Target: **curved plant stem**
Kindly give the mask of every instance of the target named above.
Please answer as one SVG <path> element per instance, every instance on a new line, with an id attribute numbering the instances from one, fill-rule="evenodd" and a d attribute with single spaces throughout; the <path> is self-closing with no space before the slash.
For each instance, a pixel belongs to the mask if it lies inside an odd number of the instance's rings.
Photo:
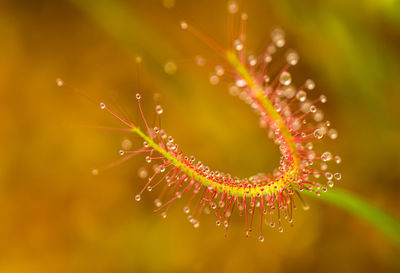
<path id="1" fill-rule="evenodd" d="M 358 217 L 371 225 L 391 239 L 400 245 L 400 222 L 390 215 L 381 209 L 360 197 L 359 197 L 348 191 L 343 189 L 339 189 L 335 188 L 322 194 L 318 197 L 312 192 L 303 191 L 303 193 L 316 198 L 332 204 Z"/>
<path id="2" fill-rule="evenodd" d="M 121 1 L 115 0 L 105 0 L 101 1 L 87 0 L 70 0 L 74 5 L 87 14 L 101 27 L 111 36 L 113 36 L 125 49 L 131 50 L 137 40 L 140 48 L 145 48 L 144 52 L 151 52 L 160 56 L 160 44 L 167 45 L 170 52 L 178 52 L 169 43 L 153 33 L 150 29 L 144 29 L 147 24 L 141 21 L 132 11 L 125 7 Z M 354 215 L 367 222 L 391 239 L 400 245 L 400 222 L 379 208 L 367 201 L 343 189 L 334 189 L 324 193 L 319 197 L 312 193 L 303 190 L 303 193 L 334 205 Z M 126 21 L 130 22 L 129 26 L 135 29 L 134 43 L 132 37 L 121 29 Z"/>

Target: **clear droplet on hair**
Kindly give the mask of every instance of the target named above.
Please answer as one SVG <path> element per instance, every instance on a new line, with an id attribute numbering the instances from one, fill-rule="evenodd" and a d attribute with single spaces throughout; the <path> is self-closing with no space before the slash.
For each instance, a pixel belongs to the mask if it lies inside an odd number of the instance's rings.
<path id="1" fill-rule="evenodd" d="M 106 107 L 106 105 L 102 102 L 99 104 L 101 109 L 105 109 Z"/>
<path id="2" fill-rule="evenodd" d="M 135 197 L 136 202 L 137 201 L 140 201 L 141 199 L 141 197 L 138 193 Z"/>
<path id="3" fill-rule="evenodd" d="M 258 239 L 260 242 L 264 242 L 264 238 L 261 234 L 258 238 Z"/>
<path id="4" fill-rule="evenodd" d="M 219 76 L 223 76 L 225 71 L 224 72 L 224 68 L 220 65 L 217 65 L 215 68 L 216 75 Z"/>
<path id="5" fill-rule="evenodd" d="M 125 153 L 125 151 L 121 149 L 120 151 L 119 149 L 119 153 L 122 157 Z"/>
<path id="6" fill-rule="evenodd" d="M 141 99 L 141 97 L 140 93 L 136 93 L 136 99 L 139 100 Z"/>
<path id="7" fill-rule="evenodd" d="M 243 49 L 243 45 L 240 40 L 235 40 L 233 46 L 234 44 L 234 48 L 238 51 L 241 51 Z"/>
<path id="8" fill-rule="evenodd" d="M 164 220 L 165 218 L 166 220 L 167 214 L 166 212 L 162 212 L 161 215 L 161 216 Z"/>
<path id="9" fill-rule="evenodd" d="M 300 102 L 304 102 L 306 100 L 307 94 L 305 91 L 301 90 L 299 90 L 296 95 L 296 97 Z"/>
<path id="10" fill-rule="evenodd" d="M 183 209 L 185 214 L 188 214 L 190 212 L 190 208 L 187 206 L 185 206 L 184 209 Z"/>
<path id="11" fill-rule="evenodd" d="M 240 79 L 236 80 L 236 86 L 240 88 L 242 88 L 246 86 L 246 81 L 243 79 Z"/>
<path id="12" fill-rule="evenodd" d="M 279 79 L 281 84 L 287 86 L 290 84 L 291 84 L 292 80 L 291 75 L 289 72 L 285 71 L 283 72 L 282 72 Z"/>
<path id="13" fill-rule="evenodd" d="M 299 56 L 297 52 L 293 50 L 292 50 L 288 51 L 288 52 L 286 56 L 286 59 L 287 63 L 293 66 L 297 64 L 299 60 Z"/>
<path id="14" fill-rule="evenodd" d="M 339 181 L 340 179 L 341 181 L 341 177 L 342 177 L 340 173 L 335 173 L 334 176 L 335 179 Z"/>
<path id="15" fill-rule="evenodd" d="M 218 84 L 220 80 L 219 76 L 218 76 L 214 74 L 210 76 L 209 81 L 211 85 L 216 85 Z"/>
<path id="16" fill-rule="evenodd" d="M 338 133 L 337 130 L 333 129 L 329 129 L 328 134 L 331 139 L 336 139 L 338 137 Z"/>
<path id="17" fill-rule="evenodd" d="M 326 103 L 327 101 L 327 97 L 324 95 L 320 95 L 320 100 L 322 103 Z"/>
<path id="18" fill-rule="evenodd" d="M 188 27 L 188 25 L 186 21 L 181 21 L 180 24 L 181 29 L 186 30 Z"/>
<path id="19" fill-rule="evenodd" d="M 93 174 L 91 175 L 98 175 L 99 173 L 98 169 L 92 169 L 91 173 Z"/>
<path id="20" fill-rule="evenodd" d="M 334 175 L 330 172 L 326 172 L 325 175 L 328 180 L 332 180 L 333 176 Z"/>
<path id="21" fill-rule="evenodd" d="M 160 115 L 163 113 L 163 109 L 161 105 L 157 105 L 155 108 L 157 114 Z"/>
<path id="22" fill-rule="evenodd" d="M 57 86 L 60 87 L 64 85 L 64 83 L 62 79 L 58 78 L 57 77 L 56 82 Z"/>
<path id="23" fill-rule="evenodd" d="M 151 163 L 152 160 L 150 156 L 146 156 L 145 160 L 146 160 L 147 163 Z"/>
<path id="24" fill-rule="evenodd" d="M 172 75 L 176 73 L 178 68 L 175 62 L 171 61 L 169 61 L 165 63 L 164 68 L 165 73 L 170 74 L 168 75 Z"/>
<path id="25" fill-rule="evenodd" d="M 139 178 L 143 179 L 147 177 L 148 173 L 149 172 L 145 169 L 147 168 L 142 167 L 138 169 L 138 174 Z"/>
<path id="26" fill-rule="evenodd" d="M 279 48 L 284 46 L 285 44 L 285 35 L 282 29 L 276 28 L 271 33 L 271 37 L 274 44 Z"/>
<path id="27" fill-rule="evenodd" d="M 228 6 L 227 4 L 228 11 L 230 14 L 234 14 L 238 12 L 239 8 L 239 7 L 236 1 L 232 0 L 228 1 Z"/>
<path id="28" fill-rule="evenodd" d="M 154 202 L 155 206 L 157 207 L 161 207 L 162 203 L 159 199 L 155 199 Z"/>
<path id="29" fill-rule="evenodd" d="M 321 157 L 321 159 L 325 162 L 330 161 L 332 158 L 332 154 L 329 152 L 324 152 Z"/>
<path id="30" fill-rule="evenodd" d="M 313 80 L 311 79 L 307 79 L 305 82 L 305 87 L 310 90 L 313 90 L 315 88 L 315 84 Z"/>
<path id="31" fill-rule="evenodd" d="M 314 134 L 313 132 L 315 138 L 320 139 L 322 138 L 324 134 L 323 134 L 322 130 L 318 128 L 319 129 L 314 130 Z"/>
<path id="32" fill-rule="evenodd" d="M 132 147 L 132 143 L 130 139 L 124 139 L 121 143 L 121 147 L 126 150 L 128 150 Z"/>
<path id="33" fill-rule="evenodd" d="M 337 157 L 336 155 L 334 159 L 337 164 L 340 164 L 342 160 L 340 156 L 337 155 Z"/>

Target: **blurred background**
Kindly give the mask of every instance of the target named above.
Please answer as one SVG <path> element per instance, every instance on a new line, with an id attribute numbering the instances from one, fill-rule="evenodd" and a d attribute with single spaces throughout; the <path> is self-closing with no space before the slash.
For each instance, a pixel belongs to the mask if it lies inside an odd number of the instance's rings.
<path id="1" fill-rule="evenodd" d="M 164 110 L 162 124 L 185 152 L 205 162 L 211 167 L 243 177 L 262 171 L 269 172 L 277 165 L 279 155 L 277 147 L 270 143 L 258 125 L 257 117 L 237 98 L 230 96 L 224 81 L 215 86 L 210 85 L 209 78 L 219 60 L 217 55 L 179 27 L 180 20 L 185 19 L 227 48 L 229 33 L 226 1 L 150 0 L 146 1 L 102 0 L 23 0 L 9 1 L 1 0 L 0 5 L 0 115 L 1 119 L 0 192 L 0 272 L 400 272 L 399 247 L 358 218 L 322 201 L 306 197 L 312 208 L 308 211 L 296 210 L 294 227 L 280 233 L 270 228 L 264 231 L 265 243 L 258 243 L 255 234 L 246 240 L 242 218 L 235 217 L 227 239 L 223 235 L 224 231 L 216 226 L 214 216 L 202 216 L 200 229 L 195 229 L 187 222 L 181 204 L 174 205 L 165 220 L 152 212 L 155 193 L 147 193 L 138 204 L 133 198 L 145 182 L 138 175 L 138 168 L 146 166 L 141 156 L 93 177 L 90 170 L 118 159 L 121 142 L 130 138 L 135 148 L 142 142 L 128 134 L 88 129 L 88 125 L 120 126 L 120 124 L 91 102 L 65 88 L 56 88 L 55 79 L 60 77 L 68 84 L 113 107 L 123 108 L 136 117 L 135 93 L 141 89 L 146 116 L 153 117 L 155 103 L 162 103 Z M 341 187 L 361 196 L 399 218 L 400 140 L 400 49 L 400 0 L 343 1 L 339 0 L 250 0 L 238 3 L 248 15 L 248 46 L 258 54 L 268 44 L 271 29 L 279 25 L 287 32 L 287 45 L 298 50 L 302 59 L 294 71 L 294 82 L 301 83 L 310 76 L 316 81 L 316 93 L 328 95 L 328 103 L 323 106 L 327 118 L 339 132 L 338 140 L 325 142 L 318 147 L 343 156 Z M 210 60 L 209 66 L 197 67 L 193 62 L 196 54 Z M 177 69 L 174 74 L 165 73 L 164 65 L 173 61 Z M 141 73 L 134 60 L 139 54 L 143 60 Z"/>

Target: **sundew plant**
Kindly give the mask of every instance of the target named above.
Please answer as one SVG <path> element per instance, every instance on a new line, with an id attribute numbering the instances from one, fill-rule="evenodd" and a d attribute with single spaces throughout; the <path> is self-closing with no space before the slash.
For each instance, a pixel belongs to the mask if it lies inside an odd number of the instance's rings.
<path id="1" fill-rule="evenodd" d="M 120 150 L 121 159 L 107 166 L 93 169 L 92 174 L 97 175 L 107 168 L 126 161 L 134 156 L 142 156 L 153 172 L 149 176 L 146 170 L 139 171 L 139 177 L 147 179 L 142 188 L 135 196 L 135 201 L 139 201 L 153 194 L 155 210 L 165 219 L 177 200 L 182 199 L 184 204 L 182 209 L 187 219 L 195 228 L 199 228 L 203 214 L 209 214 L 216 218 L 216 225 L 222 227 L 226 237 L 231 223 L 231 218 L 237 215 L 243 219 L 243 229 L 246 236 L 253 234 L 260 242 L 264 242 L 263 229 L 269 226 L 283 232 L 285 226 L 293 226 L 297 207 L 308 209 L 307 198 L 315 197 L 320 200 L 329 202 L 348 211 L 370 223 L 395 241 L 400 243 L 400 227 L 397 221 L 374 206 L 348 192 L 340 190 L 340 183 L 345 183 L 340 170 L 341 157 L 334 150 L 326 151 L 320 148 L 323 141 L 333 141 L 338 138 L 338 132 L 335 128 L 334 117 L 326 118 L 323 111 L 324 105 L 329 99 L 319 91 L 316 83 L 310 78 L 298 86 L 294 82 L 295 75 L 290 69 L 299 62 L 299 54 L 288 46 L 283 29 L 275 28 L 270 34 L 270 41 L 264 45 L 263 53 L 259 55 L 251 54 L 246 41 L 246 25 L 248 15 L 239 11 L 236 1 L 228 1 L 228 13 L 239 23 L 230 45 L 226 48 L 220 45 L 189 22 L 181 21 L 182 35 L 193 35 L 217 53 L 219 57 L 208 80 L 214 86 L 222 80 L 230 82 L 229 92 L 248 105 L 250 110 L 258 116 L 259 123 L 254 125 L 266 130 L 268 138 L 279 147 L 280 157 L 272 173 L 266 173 L 262 170 L 250 177 L 238 177 L 233 173 L 227 173 L 223 170 L 215 170 L 205 162 L 197 160 L 195 156 L 183 154 L 171 134 L 162 126 L 160 121 L 164 110 L 161 105 L 155 105 L 156 121 L 152 123 L 145 115 L 140 101 L 145 98 L 139 89 L 136 95 L 138 111 L 141 121 L 132 121 L 105 102 L 96 100 L 100 108 L 120 121 L 123 127 L 119 128 L 103 128 L 133 133 L 142 139 L 142 147 L 133 150 L 126 148 Z M 166 72 L 176 69 L 173 63 L 168 63 L 165 67 Z M 200 67 L 205 60 L 198 56 L 195 60 Z M 56 79 L 58 87 L 65 85 L 61 79 Z M 137 57 L 137 62 L 141 63 L 141 58 Z"/>

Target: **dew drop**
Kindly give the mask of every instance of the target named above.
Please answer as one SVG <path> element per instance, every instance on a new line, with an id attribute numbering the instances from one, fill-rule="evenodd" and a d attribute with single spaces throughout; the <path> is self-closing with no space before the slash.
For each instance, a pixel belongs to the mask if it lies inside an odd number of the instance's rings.
<path id="1" fill-rule="evenodd" d="M 227 4 L 228 11 L 230 14 L 234 14 L 238 12 L 239 8 L 239 7 L 236 1 L 232 0 L 228 1 L 228 6 Z"/>
<path id="2" fill-rule="evenodd" d="M 219 76 L 223 76 L 225 71 L 224 72 L 224 68 L 220 65 L 218 65 L 215 67 L 216 75 Z"/>
<path id="3" fill-rule="evenodd" d="M 325 95 L 321 95 L 320 98 L 320 100 L 322 103 L 326 103 L 327 101 L 327 97 Z"/>
<path id="4" fill-rule="evenodd" d="M 221 222 L 220 220 L 217 220 L 216 223 L 217 226 L 220 226 Z"/>
<path id="5" fill-rule="evenodd" d="M 187 214 L 191 211 L 190 210 L 188 206 L 185 206 L 184 209 L 183 209 L 185 214 Z"/>
<path id="6" fill-rule="evenodd" d="M 166 220 L 167 214 L 166 212 L 162 212 L 161 215 L 161 216 L 164 220 L 165 218 Z"/>
<path id="7" fill-rule="evenodd" d="M 340 156 L 337 155 L 337 157 L 336 155 L 334 159 L 337 164 L 340 164 L 342 160 Z"/>
<path id="8" fill-rule="evenodd" d="M 138 174 L 139 178 L 143 179 L 147 177 L 148 173 L 146 169 L 147 168 L 142 167 L 138 169 Z"/>
<path id="9" fill-rule="evenodd" d="M 92 169 L 91 173 L 93 174 L 91 175 L 98 175 L 99 173 L 98 169 Z"/>
<path id="10" fill-rule="evenodd" d="M 105 109 L 106 107 L 106 105 L 102 102 L 99 104 L 101 109 Z"/>
<path id="11" fill-rule="evenodd" d="M 145 160 L 146 160 L 147 163 L 151 163 L 152 160 L 150 156 L 146 156 Z"/>
<path id="12" fill-rule="evenodd" d="M 162 203 L 159 199 L 155 199 L 154 202 L 155 206 L 157 207 L 161 207 Z"/>
<path id="13" fill-rule="evenodd" d="M 261 234 L 258 238 L 258 239 L 260 242 L 264 242 L 264 238 Z"/>
<path id="14" fill-rule="evenodd" d="M 125 153 L 125 151 L 121 149 L 120 151 L 119 149 L 119 153 L 122 157 Z"/>
<path id="15" fill-rule="evenodd" d="M 332 180 L 333 176 L 334 175 L 330 172 L 326 172 L 325 175 L 328 180 Z"/>
<path id="16" fill-rule="evenodd" d="M 141 196 L 139 194 L 135 196 L 135 200 L 138 201 L 142 200 L 141 199 Z"/>
<path id="17" fill-rule="evenodd" d="M 315 138 L 320 139 L 323 137 L 323 133 L 321 129 L 317 129 L 313 131 L 315 132 L 313 133 Z"/>
<path id="18" fill-rule="evenodd" d="M 276 46 L 280 48 L 284 46 L 285 44 L 285 35 L 282 29 L 276 28 L 271 33 L 271 37 L 273 42 Z"/>
<path id="19" fill-rule="evenodd" d="M 163 113 L 163 108 L 159 105 L 158 104 L 155 108 L 157 114 L 160 115 Z"/>
<path id="20" fill-rule="evenodd" d="M 238 51 L 241 51 L 243 49 L 243 45 L 240 40 L 235 40 L 233 46 L 234 44 L 234 48 Z"/>
<path id="21" fill-rule="evenodd" d="M 141 99 L 141 97 L 140 93 L 136 93 L 136 99 L 139 100 Z"/>
<path id="22" fill-rule="evenodd" d="M 132 143 L 131 140 L 127 139 L 124 139 L 121 143 L 121 147 L 126 150 L 128 150 L 132 147 Z"/>
<path id="23" fill-rule="evenodd" d="M 338 133 L 337 130 L 334 129 L 330 129 L 328 132 L 329 137 L 332 139 L 336 139 L 338 137 Z"/>
<path id="24" fill-rule="evenodd" d="M 246 86 L 246 81 L 243 79 L 240 79 L 236 80 L 236 86 L 240 88 L 242 88 Z"/>
<path id="25" fill-rule="evenodd" d="M 292 79 L 290 73 L 286 71 L 285 71 L 283 72 L 282 72 L 279 79 L 281 84 L 287 86 L 291 83 Z"/>
<path id="26" fill-rule="evenodd" d="M 211 85 L 216 85 L 218 84 L 220 80 L 219 76 L 213 74 L 213 75 L 210 76 L 209 81 Z"/>
<path id="27" fill-rule="evenodd" d="M 310 112 L 315 113 L 317 110 L 316 106 L 312 105 L 310 107 Z"/>
<path id="28" fill-rule="evenodd" d="M 165 63 L 164 68 L 165 73 L 170 74 L 168 75 L 172 75 L 176 73 L 178 68 L 175 62 L 171 61 L 169 61 Z"/>
<path id="29" fill-rule="evenodd" d="M 340 173 L 335 173 L 334 176 L 335 179 L 339 181 L 340 179 L 341 181 L 341 177 L 342 177 Z"/>
<path id="30" fill-rule="evenodd" d="M 293 66 L 297 64 L 299 60 L 299 56 L 297 52 L 293 50 L 291 50 L 287 53 L 286 58 L 287 63 Z"/>
<path id="31" fill-rule="evenodd" d="M 57 77 L 56 82 L 57 86 L 60 87 L 64 85 L 64 83 L 62 79 L 58 78 Z"/>
<path id="32" fill-rule="evenodd" d="M 305 87 L 310 90 L 313 90 L 315 88 L 315 84 L 313 80 L 311 79 L 307 79 L 305 82 Z"/>
<path id="33" fill-rule="evenodd" d="M 304 102 L 306 100 L 307 94 L 305 91 L 301 90 L 297 92 L 296 97 L 300 102 Z"/>
<path id="34" fill-rule="evenodd" d="M 186 30 L 188 27 L 188 25 L 186 21 L 181 21 L 180 24 L 181 29 Z"/>
<path id="35" fill-rule="evenodd" d="M 332 158 L 332 154 L 329 152 L 324 152 L 321 157 L 321 159 L 325 162 L 330 161 Z"/>

